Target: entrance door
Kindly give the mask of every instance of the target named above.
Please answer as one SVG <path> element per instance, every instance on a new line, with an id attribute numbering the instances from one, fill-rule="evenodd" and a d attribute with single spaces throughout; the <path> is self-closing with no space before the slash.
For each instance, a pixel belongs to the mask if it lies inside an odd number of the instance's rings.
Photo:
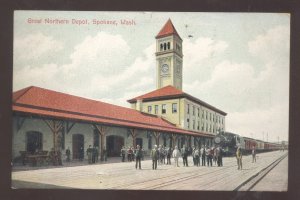
<path id="1" fill-rule="evenodd" d="M 84 157 L 84 136 L 81 134 L 74 134 L 72 138 L 72 147 L 73 155 L 73 159 L 83 159 Z"/>
<path id="2" fill-rule="evenodd" d="M 27 149 L 26 147 L 27 152 L 29 152 L 33 154 L 34 153 L 39 150 L 42 150 L 42 133 L 35 131 L 29 131 L 31 132 L 27 132 Z"/>
<path id="3" fill-rule="evenodd" d="M 111 135 L 113 136 L 107 136 L 106 141 L 106 147 L 108 156 L 112 157 L 115 156 L 120 156 L 121 149 L 124 144 L 124 138 L 120 136 Z"/>

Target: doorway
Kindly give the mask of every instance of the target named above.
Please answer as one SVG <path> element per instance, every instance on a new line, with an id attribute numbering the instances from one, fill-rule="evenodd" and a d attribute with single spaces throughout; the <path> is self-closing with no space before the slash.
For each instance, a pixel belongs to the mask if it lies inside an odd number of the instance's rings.
<path id="1" fill-rule="evenodd" d="M 74 134 L 72 137 L 72 147 L 73 155 L 73 159 L 83 159 L 84 157 L 84 136 L 81 134 Z"/>
<path id="2" fill-rule="evenodd" d="M 27 139 L 26 151 L 32 153 L 30 154 L 34 154 L 37 151 L 42 150 L 43 146 L 42 145 L 42 133 L 35 131 L 30 131 L 29 133 L 28 131 L 26 135 Z"/>
<path id="3" fill-rule="evenodd" d="M 112 135 L 111 136 L 107 136 L 106 141 L 106 143 L 107 155 L 111 157 L 118 156 L 120 156 L 121 149 L 124 144 L 124 138 L 120 136 Z"/>

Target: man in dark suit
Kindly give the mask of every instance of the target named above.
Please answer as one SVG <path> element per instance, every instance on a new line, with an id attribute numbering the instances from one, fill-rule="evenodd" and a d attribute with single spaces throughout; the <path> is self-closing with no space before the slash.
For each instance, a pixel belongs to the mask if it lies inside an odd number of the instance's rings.
<path id="1" fill-rule="evenodd" d="M 157 163 L 159 156 L 159 152 L 157 146 L 158 145 L 154 145 L 154 149 L 151 150 L 152 165 L 153 170 L 155 169 L 156 171 L 157 167 Z"/>
<path id="2" fill-rule="evenodd" d="M 138 165 L 139 165 L 139 169 L 141 169 L 141 165 L 142 151 L 139 145 L 138 144 L 135 152 L 135 154 L 136 164 L 135 166 L 136 170 Z"/>

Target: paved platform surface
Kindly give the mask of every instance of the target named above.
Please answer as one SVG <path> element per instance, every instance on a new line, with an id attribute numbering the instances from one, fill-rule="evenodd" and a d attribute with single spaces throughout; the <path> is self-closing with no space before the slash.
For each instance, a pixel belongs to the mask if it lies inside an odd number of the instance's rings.
<path id="1" fill-rule="evenodd" d="M 283 152 L 276 151 L 267 153 L 258 154 L 257 162 L 253 164 L 251 156 L 243 156 L 243 170 L 237 170 L 236 158 L 223 158 L 223 167 L 218 167 L 214 165 L 211 167 L 203 166 L 197 167 L 192 165 L 192 158 L 189 158 L 190 167 L 183 167 L 181 158 L 179 163 L 181 167 L 176 167 L 173 165 L 158 165 L 157 170 L 152 170 L 152 163 L 149 159 L 142 162 L 142 170 L 135 169 L 135 163 L 131 162 L 119 163 L 121 162 L 76 166 L 42 169 L 29 170 L 21 171 L 19 170 L 12 172 L 12 188 L 69 188 L 92 189 L 108 189 L 127 190 L 127 189 L 140 190 L 211 190 L 232 191 L 244 181 L 251 177 L 283 154 Z M 274 188 L 274 191 L 282 191 L 286 189 L 285 187 Z M 284 165 L 287 167 L 287 161 Z"/>
<path id="2" fill-rule="evenodd" d="M 286 157 L 271 171 L 251 190 L 253 191 L 287 191 L 288 187 L 288 157 Z"/>

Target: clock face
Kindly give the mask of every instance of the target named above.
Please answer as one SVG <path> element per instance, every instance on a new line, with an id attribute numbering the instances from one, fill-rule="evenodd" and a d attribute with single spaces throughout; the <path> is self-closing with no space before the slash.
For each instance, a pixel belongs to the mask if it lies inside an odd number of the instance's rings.
<path id="1" fill-rule="evenodd" d="M 166 73 L 169 69 L 169 66 L 167 64 L 163 64 L 161 67 L 162 72 Z"/>

